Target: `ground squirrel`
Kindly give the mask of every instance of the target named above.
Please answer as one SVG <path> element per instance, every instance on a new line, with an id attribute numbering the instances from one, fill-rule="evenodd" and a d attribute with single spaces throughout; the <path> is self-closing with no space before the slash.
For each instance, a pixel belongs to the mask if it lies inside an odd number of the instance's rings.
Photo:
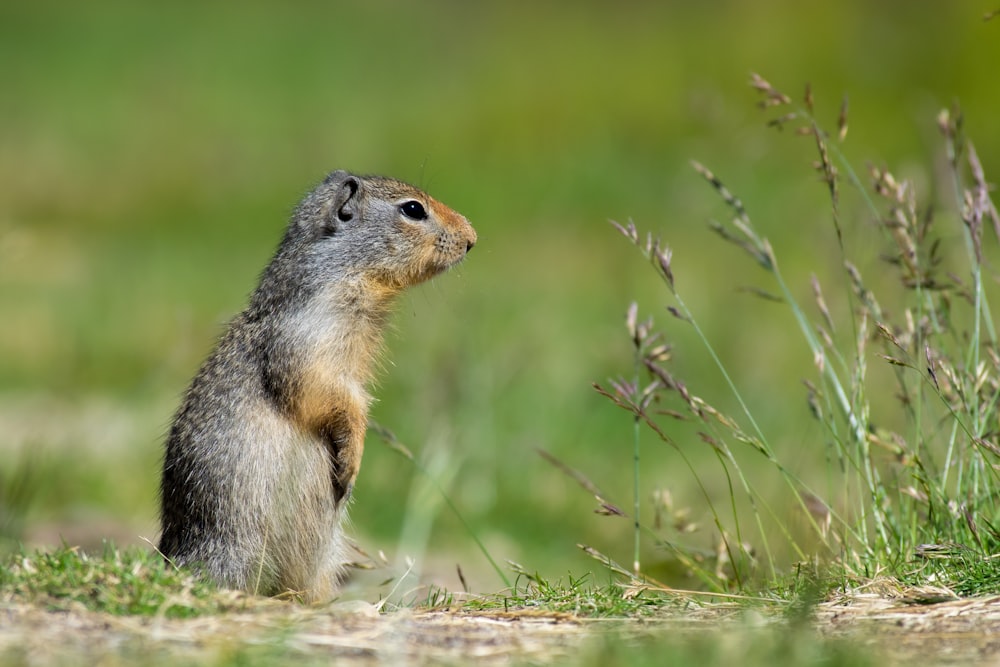
<path id="1" fill-rule="evenodd" d="M 466 218 L 408 184 L 379 176 L 358 176 L 337 170 L 301 201 L 247 308 L 232 321 L 188 389 L 167 437 L 161 487 L 161 553 L 173 562 L 198 567 L 223 586 L 270 595 L 292 590 L 310 601 L 327 601 L 335 595 L 345 561 L 341 522 L 361 462 L 370 396 L 367 391 L 393 297 L 406 287 L 426 281 L 463 259 L 478 237 Z"/>

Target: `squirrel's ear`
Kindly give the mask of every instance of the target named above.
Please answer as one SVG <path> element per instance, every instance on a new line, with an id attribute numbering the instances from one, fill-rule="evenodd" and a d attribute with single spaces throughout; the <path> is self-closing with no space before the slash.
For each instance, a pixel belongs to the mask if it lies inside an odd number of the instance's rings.
<path id="1" fill-rule="evenodd" d="M 326 235 L 331 235 L 335 233 L 341 224 L 354 218 L 358 211 L 358 206 L 356 194 L 360 188 L 360 180 L 347 172 L 339 170 L 329 174 L 324 180 L 324 185 L 329 186 L 326 210 L 322 224 Z"/>
<path id="2" fill-rule="evenodd" d="M 335 172 L 330 179 L 337 181 L 336 188 L 332 198 L 331 207 L 331 217 L 335 218 L 335 222 L 345 222 L 353 219 L 357 211 L 357 201 L 356 194 L 360 187 L 360 183 L 357 178 L 345 172 Z"/>

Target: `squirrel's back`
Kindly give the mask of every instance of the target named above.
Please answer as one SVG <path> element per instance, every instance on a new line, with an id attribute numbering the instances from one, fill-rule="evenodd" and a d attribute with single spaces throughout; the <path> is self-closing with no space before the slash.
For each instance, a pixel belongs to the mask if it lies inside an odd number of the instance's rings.
<path id="1" fill-rule="evenodd" d="M 334 171 L 299 204 L 247 307 L 232 322 L 192 382 L 175 417 L 167 440 L 161 488 L 161 552 L 176 563 L 198 566 L 222 585 L 267 594 L 298 590 L 311 600 L 328 600 L 336 590 L 344 560 L 340 521 L 360 466 L 370 398 L 367 391 L 393 297 L 406 287 L 428 280 L 461 260 L 476 241 L 475 232 L 464 217 L 410 185 L 379 176 L 360 176 Z"/>

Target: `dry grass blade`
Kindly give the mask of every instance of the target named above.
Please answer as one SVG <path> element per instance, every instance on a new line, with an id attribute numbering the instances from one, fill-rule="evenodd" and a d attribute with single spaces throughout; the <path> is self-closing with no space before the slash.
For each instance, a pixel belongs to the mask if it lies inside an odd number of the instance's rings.
<path id="1" fill-rule="evenodd" d="M 788 104 L 791 102 L 791 98 L 774 88 L 769 82 L 759 75 L 755 73 L 751 73 L 751 77 L 750 86 L 762 93 L 765 97 L 759 104 L 764 108 Z"/>
<path id="2" fill-rule="evenodd" d="M 639 335 L 638 320 L 638 306 L 637 302 L 633 301 L 628 308 L 626 315 L 626 327 L 634 346 L 638 347 L 641 342 Z"/>
<path id="3" fill-rule="evenodd" d="M 636 575 L 632 572 L 619 564 L 609 557 L 595 549 L 587 545 L 577 543 L 577 547 L 593 558 L 598 561 L 606 568 L 618 574 L 628 578 L 630 580 L 635 579 Z"/>
<path id="4" fill-rule="evenodd" d="M 747 293 L 757 297 L 765 301 L 776 303 L 785 303 L 785 299 L 778 295 L 758 287 L 752 286 L 742 286 L 737 288 L 739 292 Z"/>
<path id="5" fill-rule="evenodd" d="M 709 224 L 711 230 L 717 234 L 724 240 L 735 245 L 743 250 L 752 257 L 765 268 L 770 268 L 772 265 L 768 256 L 764 253 L 752 242 L 739 237 L 734 234 L 722 225 L 714 221 Z"/>
<path id="6" fill-rule="evenodd" d="M 617 406 L 630 412 L 634 413 L 636 408 L 628 399 L 627 394 L 621 389 L 616 387 L 613 393 L 605 389 L 598 383 L 592 383 L 592 387 L 601 395 L 611 400 Z M 616 382 L 612 381 L 612 385 L 616 385 Z"/>
<path id="7" fill-rule="evenodd" d="M 772 119 L 767 122 L 767 127 L 773 127 L 779 130 L 782 130 L 789 123 L 799 118 L 799 113 L 793 111 Z"/>
<path id="8" fill-rule="evenodd" d="M 935 372 L 935 361 L 932 354 L 930 345 L 925 345 L 925 356 L 927 364 L 926 371 L 927 369 L 928 374 L 936 389 L 940 392 L 941 388 L 938 382 L 937 375 Z"/>
<path id="9" fill-rule="evenodd" d="M 872 291 L 866 288 L 860 272 L 854 264 L 849 261 L 845 261 L 844 266 L 849 277 L 853 291 L 859 300 L 878 321 L 882 318 L 883 312 Z"/>
<path id="10" fill-rule="evenodd" d="M 877 333 L 901 351 L 905 353 L 907 352 L 906 350 L 892 331 L 886 325 L 881 322 L 876 322 L 876 329 Z"/>
<path id="11" fill-rule="evenodd" d="M 752 256 L 762 267 L 770 271 L 775 268 L 776 262 L 773 251 L 768 240 L 757 235 L 741 200 L 730 191 L 715 174 L 702 164 L 696 161 L 691 161 L 691 166 L 699 174 L 714 188 L 722 199 L 733 211 L 735 215 L 731 222 L 732 226 L 738 231 L 739 236 L 717 222 L 710 222 L 710 228 L 727 241 L 736 245 Z"/>
<path id="12" fill-rule="evenodd" d="M 937 123 L 939 130 L 945 138 L 949 162 L 953 170 L 957 170 L 960 157 L 964 149 L 965 141 L 963 134 L 964 116 L 956 103 L 951 109 L 944 109 L 937 115 Z"/>
<path id="13" fill-rule="evenodd" d="M 882 354 L 877 355 L 892 365 L 909 368 L 914 368 L 911 364 L 905 361 L 895 357 L 888 355 Z"/>
<path id="14" fill-rule="evenodd" d="M 416 461 L 413 453 L 402 443 L 398 439 L 392 431 L 378 422 L 371 420 L 369 423 L 368 428 L 379 436 L 380 439 L 392 449 L 406 458 L 411 461 Z"/>
<path id="15" fill-rule="evenodd" d="M 842 101 L 838 118 L 838 139 L 841 143 L 845 140 L 848 130 L 848 114 L 849 100 L 846 93 Z"/>
<path id="16" fill-rule="evenodd" d="M 380 424 L 372 421 L 369 426 L 389 447 L 409 460 L 417 471 L 425 475 L 440 495 L 445 504 L 452 512 L 466 530 L 469 536 L 497 574 L 500 580 L 509 587 L 510 583 L 507 577 L 497 564 L 475 531 L 465 518 L 451 498 L 446 489 L 441 485 L 437 479 L 406 446 L 401 443 L 392 431 Z"/>
<path id="17" fill-rule="evenodd" d="M 817 168 L 822 174 L 822 179 L 827 185 L 831 201 L 834 226 L 839 245 L 843 249 L 843 237 L 840 222 L 838 173 L 836 167 L 832 164 L 823 134 L 819 127 L 814 123 L 811 128 L 820 158 Z"/>
<path id="18" fill-rule="evenodd" d="M 566 464 L 545 449 L 536 446 L 536 451 L 542 458 L 575 481 L 598 501 L 600 506 L 597 512 L 606 515 L 611 515 L 625 517 L 629 516 L 624 511 L 606 500 L 606 495 L 584 474 Z"/>
<path id="19" fill-rule="evenodd" d="M 731 192 L 726 187 L 710 170 L 699 162 L 692 160 L 690 164 L 697 173 L 698 173 L 713 186 L 726 203 L 733 209 L 739 219 L 744 222 L 748 222 L 749 218 L 742 202 Z"/>
<path id="20" fill-rule="evenodd" d="M 983 218 L 989 218 L 992 222 L 995 234 L 1000 240 L 1000 216 L 995 205 L 990 196 L 991 187 L 986 181 L 984 171 L 973 144 L 970 141 L 967 145 L 968 156 L 967 157 L 973 179 L 973 189 L 971 195 L 971 208 L 969 215 L 981 222 Z M 981 247 L 977 246 L 977 256 L 981 258 Z"/>
<path id="21" fill-rule="evenodd" d="M 996 457 L 1000 458 L 1000 447 L 984 438 L 974 437 L 973 442 L 980 448 Z"/>
<path id="22" fill-rule="evenodd" d="M 674 278 L 671 267 L 672 253 L 669 247 L 663 246 L 662 248 L 658 239 L 654 244 L 652 253 L 656 260 L 659 267 L 671 290 L 674 291 Z"/>
<path id="23" fill-rule="evenodd" d="M 609 223 L 613 226 L 624 236 L 634 243 L 638 243 L 638 233 L 634 224 L 631 220 L 624 226 L 613 220 L 609 220 Z"/>
<path id="24" fill-rule="evenodd" d="M 821 286 L 819 281 L 815 274 L 811 274 L 810 280 L 814 295 L 815 301 L 827 327 L 832 332 L 836 331 L 835 325 L 823 296 Z"/>
<path id="25" fill-rule="evenodd" d="M 690 318 L 680 312 L 678 308 L 674 306 L 667 306 L 668 312 L 674 317 L 685 322 L 690 323 Z"/>

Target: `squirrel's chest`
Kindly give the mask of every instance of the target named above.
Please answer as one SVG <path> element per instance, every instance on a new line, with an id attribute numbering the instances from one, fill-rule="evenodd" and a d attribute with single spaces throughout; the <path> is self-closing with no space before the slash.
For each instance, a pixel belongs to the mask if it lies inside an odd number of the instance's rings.
<path id="1" fill-rule="evenodd" d="M 380 338 L 365 322 L 351 321 L 335 308 L 317 307 L 307 310 L 290 320 L 284 330 L 294 361 L 294 367 L 290 372 L 294 375 L 292 403 L 295 412 L 303 425 L 311 425 L 326 421 L 333 415 L 341 415 L 350 421 L 363 420 L 372 399 L 367 390 Z"/>

